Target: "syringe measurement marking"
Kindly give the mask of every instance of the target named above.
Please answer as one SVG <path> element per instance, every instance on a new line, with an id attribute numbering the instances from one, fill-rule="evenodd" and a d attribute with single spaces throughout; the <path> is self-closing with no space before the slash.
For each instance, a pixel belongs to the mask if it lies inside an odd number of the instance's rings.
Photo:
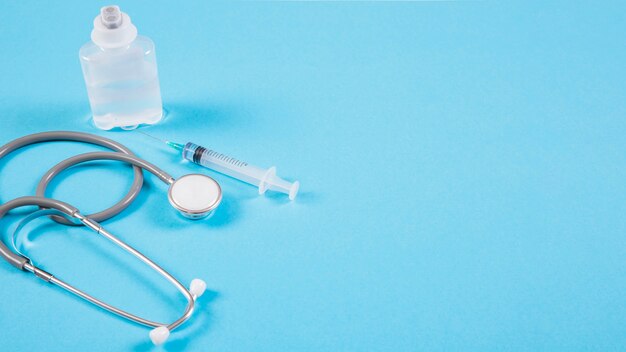
<path id="1" fill-rule="evenodd" d="M 244 167 L 248 165 L 247 163 L 221 153 L 219 153 L 213 150 L 206 150 L 205 155 L 210 156 L 222 161 L 229 163 L 238 167 Z"/>

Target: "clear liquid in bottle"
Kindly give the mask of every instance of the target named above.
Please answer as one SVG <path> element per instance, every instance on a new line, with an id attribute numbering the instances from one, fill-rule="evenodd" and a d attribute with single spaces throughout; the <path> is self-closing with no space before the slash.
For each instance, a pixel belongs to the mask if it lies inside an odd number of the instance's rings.
<path id="1" fill-rule="evenodd" d="M 137 36 L 135 28 L 127 15 L 121 12 L 117 6 L 107 6 L 101 9 L 101 15 L 94 18 L 94 29 L 92 33 L 92 41 L 86 44 L 80 49 L 79 54 L 95 126 L 107 130 L 114 128 L 132 129 L 141 124 L 155 124 L 162 119 L 163 113 L 154 43 L 147 37 Z"/>

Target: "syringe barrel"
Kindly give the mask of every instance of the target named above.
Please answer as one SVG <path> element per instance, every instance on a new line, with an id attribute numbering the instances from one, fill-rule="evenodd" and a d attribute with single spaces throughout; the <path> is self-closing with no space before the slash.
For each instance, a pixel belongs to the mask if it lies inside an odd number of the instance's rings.
<path id="1" fill-rule="evenodd" d="M 299 190 L 299 182 L 296 181 L 292 183 L 282 179 L 276 175 L 276 168 L 272 167 L 265 169 L 260 168 L 226 155 L 189 142 L 183 146 L 183 158 L 197 164 L 224 174 L 234 178 L 258 187 L 259 194 L 264 194 L 268 189 L 288 194 L 290 200 L 294 200 Z"/>
<path id="2" fill-rule="evenodd" d="M 256 167 L 232 157 L 203 147 L 190 142 L 186 144 L 183 149 L 183 158 L 197 164 L 214 170 L 258 187 L 263 177 L 267 170 Z"/>

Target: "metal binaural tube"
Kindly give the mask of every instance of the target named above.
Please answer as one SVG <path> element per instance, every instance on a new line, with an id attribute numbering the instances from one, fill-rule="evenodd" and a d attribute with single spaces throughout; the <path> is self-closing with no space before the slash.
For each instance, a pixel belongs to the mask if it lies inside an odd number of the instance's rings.
<path id="1" fill-rule="evenodd" d="M 52 274 L 35 266 L 29 258 L 12 251 L 0 240 L 0 256 L 19 269 L 31 272 L 40 279 L 53 284 L 81 298 L 110 312 L 142 325 L 153 327 L 166 326 L 168 330 L 173 330 L 186 321 L 193 314 L 196 297 L 175 278 L 153 261 L 103 228 L 99 223 L 82 215 L 76 208 L 66 203 L 52 199 L 37 197 L 21 197 L 0 205 L 0 220 L 9 211 L 19 207 L 33 205 L 55 209 L 70 217 L 75 218 L 86 226 L 142 261 L 174 285 L 183 295 L 187 299 L 188 303 L 181 317 L 169 325 L 145 319 L 106 303 L 88 294 L 56 277 Z"/>
<path id="2" fill-rule="evenodd" d="M 85 225 L 134 256 L 139 259 L 161 275 L 171 283 L 184 295 L 188 302 L 186 309 L 181 317 L 167 326 L 170 331 L 174 329 L 186 321 L 192 315 L 194 308 L 195 300 L 192 294 L 176 279 L 157 264 L 148 258 L 140 252 L 129 245 L 122 241 L 105 229 L 98 223 L 88 218 L 80 219 Z M 158 323 L 143 319 L 121 310 L 111 311 L 115 313 L 144 325 L 153 327 L 164 326 L 165 324 Z M 78 295 L 84 298 L 82 295 Z"/>

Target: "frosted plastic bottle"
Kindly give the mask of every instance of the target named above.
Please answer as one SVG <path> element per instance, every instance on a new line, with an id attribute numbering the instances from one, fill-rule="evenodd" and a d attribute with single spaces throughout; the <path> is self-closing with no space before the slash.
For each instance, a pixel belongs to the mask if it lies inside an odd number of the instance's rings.
<path id="1" fill-rule="evenodd" d="M 119 6 L 103 6 L 100 14 L 93 20 L 94 27 L 91 34 L 92 41 L 87 43 L 80 49 L 79 54 L 95 126 L 107 130 L 118 127 L 131 130 L 141 124 L 155 124 L 161 120 L 163 113 L 154 44 L 149 38 L 137 35 L 137 30 L 128 15 L 120 11 Z"/>

